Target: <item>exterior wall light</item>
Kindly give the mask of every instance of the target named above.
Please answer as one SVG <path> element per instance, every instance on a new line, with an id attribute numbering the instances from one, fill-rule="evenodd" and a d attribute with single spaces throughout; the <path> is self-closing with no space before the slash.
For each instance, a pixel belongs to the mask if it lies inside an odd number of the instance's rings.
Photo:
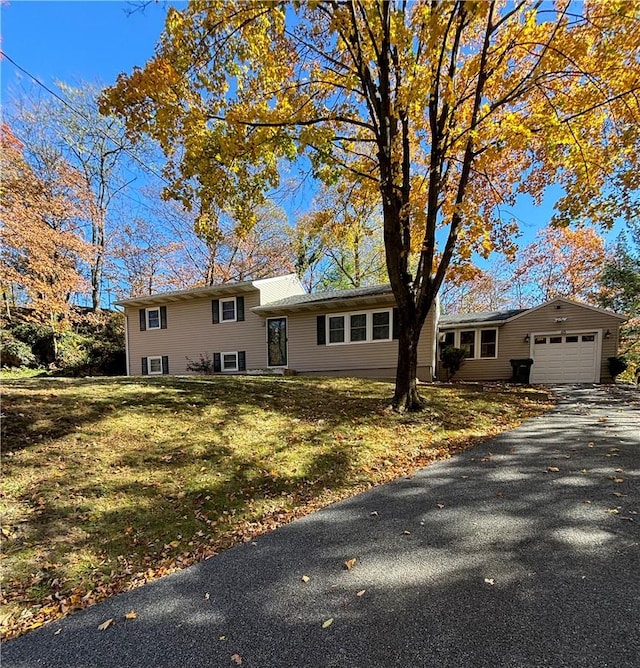
<path id="1" fill-rule="evenodd" d="M 524 338 L 524 342 L 527 343 L 531 342 L 530 341 L 530 333 L 526 333 Z"/>
<path id="2" fill-rule="evenodd" d="M 606 339 L 610 339 L 612 334 L 611 333 L 610 329 L 607 329 L 604 335 L 605 340 Z"/>

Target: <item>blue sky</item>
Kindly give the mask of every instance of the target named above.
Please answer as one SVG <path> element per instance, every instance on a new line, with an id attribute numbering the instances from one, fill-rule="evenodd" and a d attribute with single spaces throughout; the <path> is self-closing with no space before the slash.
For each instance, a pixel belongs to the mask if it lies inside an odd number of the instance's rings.
<path id="1" fill-rule="evenodd" d="M 50 86 L 58 79 L 72 84 L 78 80 L 112 83 L 120 72 L 129 71 L 136 65 L 142 66 L 153 53 L 155 44 L 162 29 L 166 10 L 164 4 L 152 4 L 143 11 L 127 16 L 125 10 L 132 7 L 132 3 L 91 1 L 45 1 L 11 0 L 1 10 L 2 49 L 22 67 Z M 13 86 L 18 86 L 24 77 L 12 64 L 3 60 L 1 64 L 3 101 Z"/>
<path id="2" fill-rule="evenodd" d="M 163 2 L 150 4 L 144 11 L 127 15 L 125 10 L 132 9 L 134 3 L 116 1 L 70 0 L 65 1 L 11 0 L 0 11 L 3 51 L 23 68 L 55 91 L 55 80 L 62 80 L 72 85 L 81 81 L 111 84 L 120 72 L 130 72 L 135 65 L 142 66 L 153 53 L 155 45 L 162 30 L 167 4 Z M 553 189 L 542 205 L 537 208 L 524 197 L 512 212 L 519 221 L 522 234 L 521 244 L 531 241 L 537 229 L 546 226 L 551 216 L 554 194 Z M 18 88 L 28 78 L 8 61 L 0 62 L 2 100 L 4 104 L 11 98 L 11 90 Z M 610 240 L 615 239 L 619 230 L 613 230 L 605 236 Z M 174 3 L 182 7 L 184 2 Z"/>

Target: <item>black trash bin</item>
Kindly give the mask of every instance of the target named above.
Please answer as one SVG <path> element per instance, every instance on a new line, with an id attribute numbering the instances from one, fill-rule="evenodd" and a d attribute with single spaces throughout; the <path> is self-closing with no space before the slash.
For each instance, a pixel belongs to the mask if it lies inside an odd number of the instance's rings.
<path id="1" fill-rule="evenodd" d="M 530 373 L 534 360 L 530 358 L 526 358 L 522 359 L 510 359 L 510 363 L 512 367 L 512 377 L 510 382 L 525 384 L 529 384 L 530 380 Z"/>

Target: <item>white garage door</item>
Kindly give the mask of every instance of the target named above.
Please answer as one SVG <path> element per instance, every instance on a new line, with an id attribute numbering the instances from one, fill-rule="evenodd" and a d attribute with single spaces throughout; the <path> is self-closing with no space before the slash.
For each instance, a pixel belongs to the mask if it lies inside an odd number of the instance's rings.
<path id="1" fill-rule="evenodd" d="M 597 377 L 597 336 L 595 332 L 586 332 L 561 335 L 534 335 L 533 340 L 533 355 L 534 362 L 531 372 L 531 382 L 548 384 L 563 383 L 582 383 L 595 382 Z"/>

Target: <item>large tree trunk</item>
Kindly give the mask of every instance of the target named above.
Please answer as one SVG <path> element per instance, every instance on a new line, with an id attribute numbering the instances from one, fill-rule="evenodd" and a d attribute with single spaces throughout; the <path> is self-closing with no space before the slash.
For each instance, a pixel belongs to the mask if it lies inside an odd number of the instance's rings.
<path id="1" fill-rule="evenodd" d="M 394 409 L 401 412 L 409 410 L 422 410 L 425 406 L 424 400 L 420 395 L 417 388 L 418 346 L 420 334 L 420 328 L 406 323 L 400 329 L 398 341 L 398 358 L 396 374 L 395 391 L 393 402 Z"/>

